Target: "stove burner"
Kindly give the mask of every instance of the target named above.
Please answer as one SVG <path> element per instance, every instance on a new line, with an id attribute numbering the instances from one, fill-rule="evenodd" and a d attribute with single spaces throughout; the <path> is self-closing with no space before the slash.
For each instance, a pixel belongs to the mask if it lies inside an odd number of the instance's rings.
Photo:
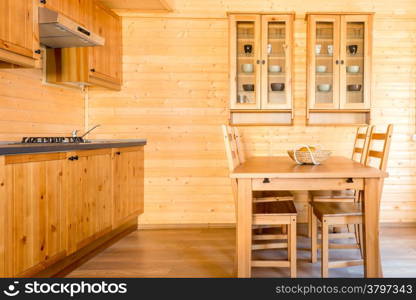
<path id="1" fill-rule="evenodd" d="M 81 137 L 23 137 L 21 143 L 26 144 L 48 143 L 83 143 L 85 142 L 83 138 Z"/>

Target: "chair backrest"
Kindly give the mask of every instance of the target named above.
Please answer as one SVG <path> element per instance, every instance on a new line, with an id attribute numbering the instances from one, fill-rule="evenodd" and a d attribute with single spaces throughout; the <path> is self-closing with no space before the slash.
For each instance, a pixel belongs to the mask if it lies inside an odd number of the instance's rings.
<path id="1" fill-rule="evenodd" d="M 243 141 L 242 136 L 240 133 L 240 132 L 237 127 L 233 127 L 234 131 L 234 133 L 237 149 L 238 154 L 240 163 L 244 163 L 246 159 L 245 158 L 245 149 Z"/>
<path id="2" fill-rule="evenodd" d="M 372 127 L 370 133 L 369 145 L 368 148 L 365 163 L 366 166 L 372 166 L 377 168 L 382 171 L 386 171 L 391 142 L 392 135 L 393 131 L 393 125 L 389 124 L 384 132 L 376 132 L 375 127 Z"/>
<path id="3" fill-rule="evenodd" d="M 352 160 L 365 164 L 367 153 L 369 142 L 369 138 L 371 130 L 372 127 L 368 126 L 364 126 L 362 127 L 358 127 L 357 130 L 354 145 L 352 156 Z"/>
<path id="4" fill-rule="evenodd" d="M 232 172 L 240 163 L 239 155 L 238 153 L 237 144 L 233 127 L 226 125 L 222 125 L 223 135 L 226 153 L 228 163 L 229 171 Z"/>
<path id="5" fill-rule="evenodd" d="M 384 133 L 376 132 L 375 126 L 371 126 L 369 133 L 369 140 L 367 149 L 365 157 L 364 165 L 369 166 L 375 167 L 382 171 L 386 171 L 391 142 L 392 135 L 393 129 L 393 125 L 390 123 Z M 384 183 L 384 180 L 382 179 L 379 186 L 380 194 L 381 195 Z M 356 201 L 361 201 L 362 192 L 356 194 Z"/>

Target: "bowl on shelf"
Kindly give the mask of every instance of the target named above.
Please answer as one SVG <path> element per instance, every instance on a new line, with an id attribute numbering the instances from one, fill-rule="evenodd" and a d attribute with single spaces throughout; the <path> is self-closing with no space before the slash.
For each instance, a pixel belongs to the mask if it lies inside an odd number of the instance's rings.
<path id="1" fill-rule="evenodd" d="M 242 71 L 245 73 L 253 73 L 254 69 L 254 65 L 252 64 L 242 64 Z"/>
<path id="2" fill-rule="evenodd" d="M 319 65 L 317 66 L 316 67 L 316 72 L 318 73 L 322 73 L 326 72 L 327 68 L 327 67 L 323 65 Z"/>
<path id="3" fill-rule="evenodd" d="M 350 84 L 348 85 L 347 86 L 347 90 L 350 91 L 361 91 L 362 85 L 360 84 Z"/>
<path id="4" fill-rule="evenodd" d="M 281 66 L 277 65 L 269 65 L 268 69 L 270 73 L 277 73 L 281 72 Z"/>
<path id="5" fill-rule="evenodd" d="M 242 86 L 244 91 L 254 91 L 254 84 L 243 84 Z"/>
<path id="6" fill-rule="evenodd" d="M 274 91 L 283 91 L 285 87 L 285 84 L 283 83 L 271 83 L 271 90 Z"/>
<path id="7" fill-rule="evenodd" d="M 329 92 L 331 89 L 331 84 L 320 84 L 318 86 L 317 85 L 318 91 L 325 92 Z"/>
<path id="8" fill-rule="evenodd" d="M 351 65 L 353 66 L 347 66 L 347 72 L 350 73 L 358 73 L 360 70 L 360 66 L 356 65 Z"/>

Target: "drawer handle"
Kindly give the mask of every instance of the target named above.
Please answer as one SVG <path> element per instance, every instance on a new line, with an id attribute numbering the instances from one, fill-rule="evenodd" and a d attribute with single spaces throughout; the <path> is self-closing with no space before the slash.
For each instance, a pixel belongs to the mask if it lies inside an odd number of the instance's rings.
<path id="1" fill-rule="evenodd" d="M 118 155 L 121 155 L 121 152 L 119 151 L 114 154 Z"/>
<path id="2" fill-rule="evenodd" d="M 345 181 L 348 183 L 354 183 L 354 182 L 353 178 L 349 178 Z"/>
<path id="3" fill-rule="evenodd" d="M 270 179 L 268 178 L 264 178 L 263 183 L 270 183 Z"/>
<path id="4" fill-rule="evenodd" d="M 80 158 L 77 156 L 72 156 L 67 159 L 71 161 L 77 160 Z"/>

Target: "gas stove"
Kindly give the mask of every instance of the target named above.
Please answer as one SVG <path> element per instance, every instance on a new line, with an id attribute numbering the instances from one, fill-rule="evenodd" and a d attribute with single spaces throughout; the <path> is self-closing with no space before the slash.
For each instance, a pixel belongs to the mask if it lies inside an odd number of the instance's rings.
<path id="1" fill-rule="evenodd" d="M 23 137 L 21 143 L 24 144 L 35 144 L 54 143 L 85 143 L 86 141 L 81 137 Z"/>

